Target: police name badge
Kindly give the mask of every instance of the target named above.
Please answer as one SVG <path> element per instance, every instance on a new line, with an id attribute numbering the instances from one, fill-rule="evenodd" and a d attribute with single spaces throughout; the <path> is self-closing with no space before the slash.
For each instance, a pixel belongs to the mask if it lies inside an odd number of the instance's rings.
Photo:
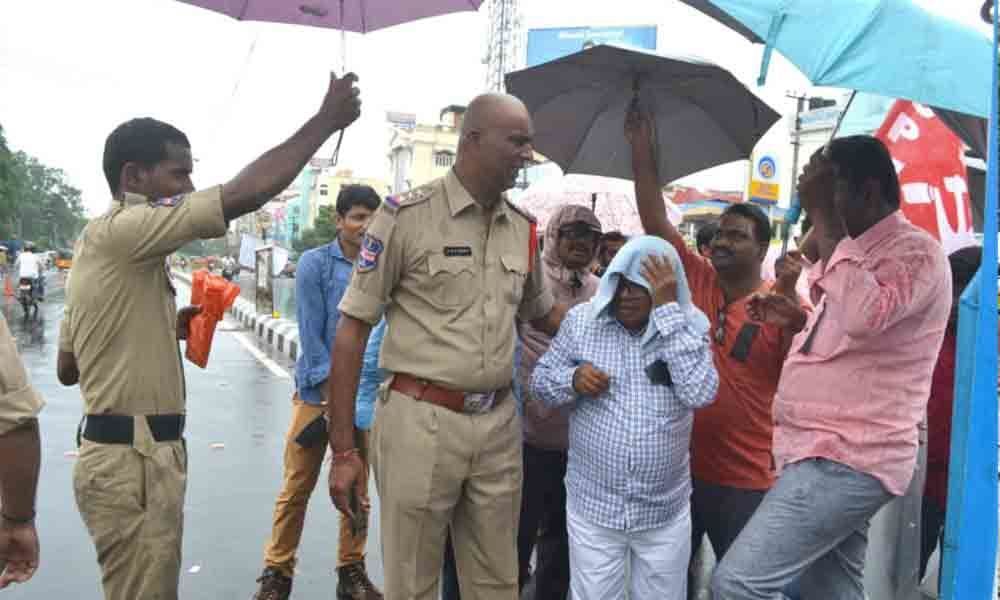
<path id="1" fill-rule="evenodd" d="M 378 259 L 384 248 L 383 242 L 370 234 L 366 234 L 363 239 L 357 261 L 357 272 L 364 272 L 371 271 L 376 267 Z"/>

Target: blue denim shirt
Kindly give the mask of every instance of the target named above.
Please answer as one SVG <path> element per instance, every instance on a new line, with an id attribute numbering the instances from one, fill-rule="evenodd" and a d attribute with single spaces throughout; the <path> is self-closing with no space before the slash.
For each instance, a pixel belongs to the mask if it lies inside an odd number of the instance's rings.
<path id="1" fill-rule="evenodd" d="M 379 385 L 383 382 L 387 374 L 383 369 L 379 368 L 379 354 L 386 327 L 386 322 L 384 317 L 371 332 L 365 349 L 356 400 L 355 415 L 355 426 L 359 429 L 366 431 L 370 429 L 373 419 L 375 402 Z"/>
<path id="2" fill-rule="evenodd" d="M 321 386 L 329 376 L 331 351 L 339 316 L 338 306 L 349 284 L 353 263 L 344 256 L 337 240 L 328 244 L 308 251 L 300 257 L 296 272 L 296 313 L 299 331 L 299 354 L 295 371 L 295 382 L 299 397 L 306 403 L 315 405 L 322 404 Z"/>

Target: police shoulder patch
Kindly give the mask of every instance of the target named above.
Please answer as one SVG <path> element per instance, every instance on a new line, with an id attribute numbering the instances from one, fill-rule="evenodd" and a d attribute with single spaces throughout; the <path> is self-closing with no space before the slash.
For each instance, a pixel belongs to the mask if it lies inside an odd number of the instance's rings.
<path id="1" fill-rule="evenodd" d="M 509 208 L 514 212 L 523 217 L 531 223 L 537 223 L 537 219 L 529 212 L 525 209 L 519 207 L 509 200 L 510 199 L 505 198 L 504 200 Z"/>
<path id="2" fill-rule="evenodd" d="M 358 272 L 365 272 L 373 270 L 377 265 L 379 257 L 384 249 L 384 243 L 379 239 L 370 233 L 366 233 L 362 241 L 356 264 Z"/>
<path id="3" fill-rule="evenodd" d="M 402 207 L 418 204 L 427 200 L 434 194 L 435 190 L 433 183 L 417 187 L 399 196 L 399 206 Z"/>
<path id="4" fill-rule="evenodd" d="M 154 201 L 153 204 L 154 206 L 163 207 L 176 207 L 183 203 L 186 197 L 186 194 L 182 194 L 171 197 L 164 198 Z"/>

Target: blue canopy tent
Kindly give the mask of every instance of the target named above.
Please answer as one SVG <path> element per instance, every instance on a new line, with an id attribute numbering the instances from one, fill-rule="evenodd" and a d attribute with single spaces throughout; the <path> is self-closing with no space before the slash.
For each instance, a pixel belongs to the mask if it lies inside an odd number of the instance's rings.
<path id="1" fill-rule="evenodd" d="M 949 600 L 996 597 L 995 581 L 998 534 L 998 442 L 997 353 L 998 328 L 997 305 L 997 216 L 1000 175 L 998 100 L 1000 56 L 1000 10 L 993 10 L 994 34 L 990 118 L 982 267 L 963 295 L 960 304 L 958 349 L 951 458 L 941 586 L 942 597 Z"/>

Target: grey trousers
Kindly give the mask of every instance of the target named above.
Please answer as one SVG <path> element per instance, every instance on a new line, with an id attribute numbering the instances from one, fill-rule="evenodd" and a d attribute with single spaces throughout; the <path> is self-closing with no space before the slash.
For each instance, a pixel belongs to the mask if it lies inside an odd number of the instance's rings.
<path id="1" fill-rule="evenodd" d="M 866 554 L 869 520 L 885 504 L 893 498 L 875 478 L 839 463 L 824 459 L 807 459 L 785 467 L 778 480 L 718 566 L 713 576 L 712 587 L 714 600 L 773 600 L 788 583 L 799 580 L 803 600 L 864 600 L 863 570 Z"/>

